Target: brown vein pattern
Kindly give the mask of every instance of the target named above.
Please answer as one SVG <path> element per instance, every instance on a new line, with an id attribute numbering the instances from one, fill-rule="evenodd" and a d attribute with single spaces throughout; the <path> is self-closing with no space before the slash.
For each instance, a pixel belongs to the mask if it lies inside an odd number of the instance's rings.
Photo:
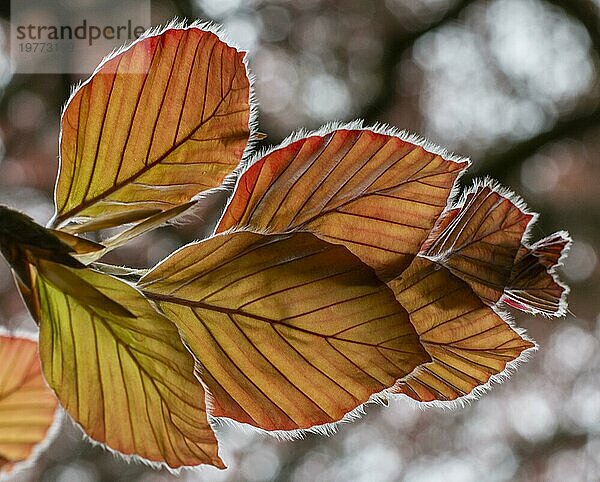
<path id="1" fill-rule="evenodd" d="M 469 285 L 454 275 L 446 268 L 423 258 L 416 258 L 409 268 L 398 278 L 388 283 L 402 305 L 406 308 L 423 345 L 434 361 L 397 384 L 395 390 L 419 401 L 448 401 L 471 393 L 475 387 L 485 384 L 494 375 L 501 373 L 509 362 L 515 360 L 525 350 L 534 346 L 530 341 L 524 339 L 509 326 L 495 311 L 484 303 Z"/>
<path id="2" fill-rule="evenodd" d="M 93 217 L 136 210 L 141 204 L 146 209 L 166 210 L 187 201 L 198 192 L 217 186 L 240 160 L 249 135 L 249 83 L 243 61 L 244 54 L 220 41 L 215 34 L 195 28 L 166 30 L 163 34 L 144 39 L 105 63 L 72 97 L 62 116 L 60 171 L 55 193 L 56 211 L 53 226 L 64 224 L 76 217 Z"/>
<path id="3" fill-rule="evenodd" d="M 217 441 L 207 419 L 202 386 L 194 375 L 194 359 L 182 344 L 176 327 L 156 311 L 142 295 L 130 286 L 112 277 L 88 270 L 71 271 L 110 298 L 126 307 L 136 317 L 121 317 L 91 307 L 60 291 L 39 274 L 37 284 L 41 305 L 38 315 L 40 323 L 40 351 L 44 375 L 67 411 L 83 428 L 90 437 L 124 454 L 137 455 L 154 462 L 163 462 L 173 468 L 203 464 L 210 464 L 223 468 L 223 463 L 217 453 Z"/>
<path id="4" fill-rule="evenodd" d="M 554 271 L 560 264 L 562 256 L 569 248 L 571 242 L 567 232 L 557 232 L 535 243 L 531 247 L 522 246 L 519 251 L 508 282 L 503 299 L 506 303 L 521 310 L 536 313 L 543 313 L 550 316 L 563 316 L 566 311 L 566 304 L 564 299 L 568 289 L 558 278 Z"/>
<path id="5" fill-rule="evenodd" d="M 296 228 L 311 231 L 325 240 L 344 245 L 375 270 L 382 279 L 389 279 L 398 275 L 411 261 L 445 207 L 456 178 L 467 166 L 467 162 L 450 161 L 395 136 L 380 134 L 367 130 L 340 130 L 321 136 L 315 135 L 300 140 L 272 152 L 253 164 L 242 176 L 217 231 L 222 232 L 235 226 L 272 232 L 284 232 Z"/>
<path id="6" fill-rule="evenodd" d="M 43 379 L 39 360 L 37 343 L 31 340 L 10 336 L 0 335 L 0 468 L 2 472 L 10 471 L 14 464 L 25 460 L 30 456 L 35 445 L 44 440 L 53 422 L 58 401 Z"/>
<path id="7" fill-rule="evenodd" d="M 160 303 L 161 308 L 178 327 L 201 365 L 201 376 L 212 396 L 212 415 L 225 416 L 269 430 L 286 430 L 306 428 L 339 420 L 347 413 L 368 400 L 370 396 L 392 386 L 416 367 L 429 359 L 420 344 L 406 312 L 395 299 L 392 292 L 363 264 L 343 246 L 330 244 L 308 233 L 281 235 L 264 235 L 247 232 L 237 232 L 222 235 L 182 248 L 157 266 L 139 282 L 146 296 Z"/>
<path id="8" fill-rule="evenodd" d="M 500 300 L 511 276 L 511 272 L 525 232 L 534 215 L 524 212 L 510 200 L 487 186 L 481 186 L 468 195 L 463 206 L 450 210 L 442 216 L 423 247 L 421 254 L 436 259 L 453 273 L 468 283 L 476 294 L 489 304 L 494 304 Z"/>

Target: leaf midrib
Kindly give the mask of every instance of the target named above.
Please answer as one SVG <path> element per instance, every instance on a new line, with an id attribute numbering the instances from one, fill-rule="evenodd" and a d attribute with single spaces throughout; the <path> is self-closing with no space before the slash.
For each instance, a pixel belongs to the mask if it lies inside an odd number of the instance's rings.
<path id="1" fill-rule="evenodd" d="M 270 325 L 277 325 L 286 327 L 312 336 L 316 336 L 327 340 L 331 339 L 381 349 L 404 353 L 403 351 L 387 347 L 383 347 L 378 344 L 372 344 L 345 338 L 334 335 L 327 335 L 315 332 L 296 326 L 285 323 L 281 321 L 244 311 L 244 310 L 213 305 L 198 301 L 194 301 L 176 297 L 169 295 L 164 295 L 143 290 L 143 294 L 154 301 L 168 303 L 185 306 L 192 309 L 195 308 L 221 313 L 229 316 L 234 315 L 242 316 L 266 323 Z"/>
<path id="2" fill-rule="evenodd" d="M 194 134 L 198 132 L 206 123 L 214 117 L 224 102 L 231 94 L 234 91 L 233 84 L 238 72 L 238 66 L 236 65 L 231 84 L 226 94 L 222 97 L 212 113 L 204 119 L 202 119 L 194 129 L 191 129 L 190 133 L 172 146 L 155 160 L 147 164 L 137 172 L 110 187 L 99 194 L 80 203 L 73 208 L 56 217 L 51 226 L 56 227 L 66 220 L 83 211 L 103 198 L 107 197 L 138 178 L 165 160 L 172 153 L 187 142 L 193 139 Z M 222 140 L 229 137 L 223 136 Z"/>

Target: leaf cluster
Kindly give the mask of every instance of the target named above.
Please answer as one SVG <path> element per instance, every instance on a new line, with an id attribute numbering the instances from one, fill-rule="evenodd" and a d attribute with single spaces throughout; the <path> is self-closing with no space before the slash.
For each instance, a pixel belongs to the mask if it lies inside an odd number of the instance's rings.
<path id="1" fill-rule="evenodd" d="M 563 231 L 529 245 L 528 234 L 535 219 L 521 200 L 489 179 L 477 182 L 457 200 L 457 180 L 470 164 L 418 138 L 383 126 L 364 128 L 359 124 L 328 126 L 314 133 L 299 133 L 266 152 L 250 154 L 256 133 L 251 87 L 243 53 L 226 43 L 212 27 L 175 25 L 153 31 L 104 60 L 91 77 L 73 91 L 61 118 L 60 165 L 55 192 L 55 215 L 45 228 L 23 214 L 0 206 L 0 249 L 11 265 L 22 296 L 39 327 L 39 364 L 34 343 L 9 334 L 0 338 L 3 371 L 0 375 L 0 418 L 10 420 L 10 431 L 0 430 L 0 460 L 5 470 L 28 457 L 52 425 L 57 401 L 89 437 L 116 452 L 173 469 L 204 464 L 224 468 L 210 420 L 220 416 L 270 432 L 296 434 L 303 430 L 330 430 L 341 420 L 353 418 L 364 403 L 405 395 L 421 403 L 455 404 L 479 394 L 531 352 L 536 344 L 510 323 L 501 305 L 536 314 L 559 316 L 565 314 L 567 290 L 555 273 L 571 242 Z M 184 246 L 147 271 L 101 263 L 106 253 L 161 225 L 190 217 L 210 190 L 228 191 L 230 197 L 212 236 Z M 27 400 L 16 408 L 14 396 Z"/>

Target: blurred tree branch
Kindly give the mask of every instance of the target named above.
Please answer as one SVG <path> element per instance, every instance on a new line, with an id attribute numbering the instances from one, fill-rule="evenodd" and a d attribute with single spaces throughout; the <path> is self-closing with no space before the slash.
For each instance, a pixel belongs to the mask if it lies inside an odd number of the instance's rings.
<path id="1" fill-rule="evenodd" d="M 524 462 L 516 476 L 521 480 L 528 480 L 533 476 L 540 473 L 543 469 L 543 467 L 553 456 L 562 452 L 582 450 L 589 440 L 588 434 L 571 433 L 563 430 L 557 432 L 550 438 L 541 442 L 529 442 L 514 444 L 516 454 L 518 458 Z"/>
<path id="2" fill-rule="evenodd" d="M 183 19 L 187 19 L 191 21 L 195 20 L 194 12 L 192 6 L 192 2 L 189 0 L 174 0 L 174 4 L 176 12 L 175 13 L 179 18 Z"/>
<path id="3" fill-rule="evenodd" d="M 553 127 L 519 143 L 514 144 L 507 149 L 484 159 L 478 165 L 484 167 L 486 174 L 503 179 L 513 170 L 519 167 L 522 162 L 550 142 L 571 137 L 577 137 L 600 125 L 600 105 L 598 99 L 594 99 L 594 104 L 591 109 L 581 109 L 558 118 Z M 596 56 L 594 60 L 598 69 L 598 60 L 597 56 L 600 52 L 600 36 L 598 8 L 592 0 L 545 0 L 550 4 L 560 7 L 563 11 L 585 29 L 591 40 L 592 49 Z M 477 164 L 472 174 L 477 175 Z"/>
<path id="4" fill-rule="evenodd" d="M 593 128 L 600 126 L 600 105 L 597 108 L 590 112 L 583 113 L 579 116 L 567 118 L 559 119 L 551 129 L 540 133 L 529 139 L 513 144 L 506 150 L 490 156 L 475 164 L 471 175 L 476 175 L 480 174 L 478 170 L 484 169 L 486 174 L 496 178 L 504 179 L 513 170 L 519 166 L 523 161 L 535 153 L 545 145 L 551 142 L 571 137 L 577 137 Z"/>
<path id="5" fill-rule="evenodd" d="M 424 35 L 457 18 L 468 7 L 478 0 L 460 0 L 440 14 L 437 19 L 420 29 L 408 32 L 400 26 L 393 31 L 398 33 L 389 37 L 384 46 L 383 58 L 381 63 L 383 80 L 377 96 L 368 105 L 360 115 L 368 123 L 373 123 L 381 120 L 378 116 L 393 103 L 398 89 L 396 69 L 402 58 L 414 45 L 416 41 Z"/>
<path id="6" fill-rule="evenodd" d="M 502 179 L 542 147 L 551 141 L 578 136 L 600 125 L 600 106 L 597 99 L 593 99 L 594 103 L 592 107 L 571 112 L 558 118 L 553 127 L 530 138 L 510 145 L 504 150 L 498 149 L 499 153 L 490 155 L 475 166 L 471 175 L 478 175 L 477 168 L 483 166 L 487 174 Z M 421 29 L 409 32 L 404 31 L 389 37 L 384 48 L 382 63 L 383 82 L 379 93 L 360 115 L 369 123 L 376 122 L 383 111 L 392 104 L 399 89 L 396 69 L 404 55 L 411 50 L 416 41 L 424 35 L 458 18 L 463 11 L 478 0 L 463 0 L 455 3 L 435 20 Z M 600 53 L 600 36 L 598 8 L 592 0 L 546 0 L 546 2 L 562 9 L 564 13 L 580 24 L 586 31 L 591 40 L 593 52 Z M 595 62 L 599 63 L 596 56 Z"/>

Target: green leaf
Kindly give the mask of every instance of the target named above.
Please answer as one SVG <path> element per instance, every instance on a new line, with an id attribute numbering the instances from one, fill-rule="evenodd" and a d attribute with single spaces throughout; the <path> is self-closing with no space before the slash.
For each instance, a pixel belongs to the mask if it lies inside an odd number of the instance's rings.
<path id="1" fill-rule="evenodd" d="M 44 375 L 67 411 L 91 438 L 123 454 L 139 456 L 149 461 L 162 462 L 173 468 L 206 464 L 224 467 L 217 453 L 217 441 L 207 419 L 204 390 L 194 375 L 194 359 L 181 342 L 176 326 L 156 311 L 138 291 L 118 279 L 88 269 L 74 270 L 47 262 L 41 262 L 34 290 L 39 298 L 39 310 L 34 314 L 40 325 L 40 352 Z M 87 294 L 78 291 L 81 286 L 88 286 L 124 309 L 130 316 L 121 316 L 108 306 L 90 301 Z"/>

